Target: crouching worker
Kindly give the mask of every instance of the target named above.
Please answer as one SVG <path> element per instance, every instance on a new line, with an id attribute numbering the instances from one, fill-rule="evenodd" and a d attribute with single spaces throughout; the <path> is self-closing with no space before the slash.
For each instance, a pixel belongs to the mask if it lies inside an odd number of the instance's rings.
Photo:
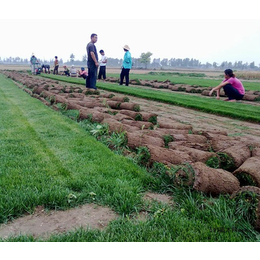
<path id="1" fill-rule="evenodd" d="M 235 77 L 235 75 L 231 69 L 226 69 L 224 72 L 224 76 L 225 78 L 220 85 L 219 85 L 214 88 L 209 92 L 209 95 L 210 97 L 215 90 L 217 93 L 217 97 L 215 98 L 219 99 L 220 90 L 222 87 L 225 93 L 225 94 L 228 98 L 223 101 L 236 102 L 236 100 L 242 100 L 244 96 L 245 92 L 244 86 L 243 86 L 242 82 Z"/>
<path id="2" fill-rule="evenodd" d="M 66 65 L 64 65 L 63 68 L 64 68 L 63 75 L 68 76 L 70 76 L 70 72 Z"/>
<path id="3" fill-rule="evenodd" d="M 73 77 L 77 77 L 77 71 L 75 67 L 74 66 L 73 64 L 70 71 L 70 76 Z"/>
<path id="4" fill-rule="evenodd" d="M 83 77 L 81 78 L 86 79 L 88 74 L 84 67 L 81 67 L 81 70 L 79 71 L 78 72 L 79 77 Z"/>

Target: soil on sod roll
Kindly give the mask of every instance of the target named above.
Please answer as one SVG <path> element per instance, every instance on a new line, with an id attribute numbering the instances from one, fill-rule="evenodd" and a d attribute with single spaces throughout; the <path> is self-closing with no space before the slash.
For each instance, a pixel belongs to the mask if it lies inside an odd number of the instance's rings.
<path id="1" fill-rule="evenodd" d="M 109 119 L 113 117 L 111 115 L 107 113 L 103 113 L 98 111 L 94 109 L 86 108 L 81 108 L 79 111 L 79 118 L 82 120 L 87 119 L 91 121 L 92 122 L 96 122 L 100 123 L 105 119 Z"/>
<path id="2" fill-rule="evenodd" d="M 202 151 L 208 152 L 211 151 L 210 146 L 208 143 L 197 143 L 193 142 L 181 141 L 174 141 L 174 145 L 187 147 L 196 149 Z"/>
<path id="3" fill-rule="evenodd" d="M 124 97 L 115 96 L 111 97 L 112 102 L 113 101 L 117 101 L 121 103 L 125 102 L 129 102 L 129 98 L 128 97 Z"/>
<path id="4" fill-rule="evenodd" d="M 201 162 L 197 162 L 193 164 L 192 165 L 193 169 L 195 173 L 195 179 L 193 187 L 195 190 L 203 192 L 207 194 L 215 195 L 224 194 L 231 194 L 236 191 L 240 188 L 238 179 L 231 173 L 222 169 L 214 169 L 207 166 L 203 163 Z"/>
<path id="5" fill-rule="evenodd" d="M 239 190 L 232 193 L 231 198 L 235 200 L 237 205 L 237 211 L 242 213 L 246 209 L 247 209 L 247 213 L 250 217 L 250 221 L 251 223 L 257 231 L 260 231 L 260 188 L 251 186 L 244 186 L 239 189 Z"/>
<path id="6" fill-rule="evenodd" d="M 70 101 L 68 101 L 64 103 L 62 103 L 62 106 L 64 110 L 79 110 L 83 107 L 80 105 L 79 104 L 77 101 L 68 100 Z"/>
<path id="7" fill-rule="evenodd" d="M 113 118 L 119 121 L 123 121 L 124 119 L 127 120 L 134 120 L 134 118 L 130 117 L 130 116 L 119 113 L 117 113 L 117 114 L 113 116 Z"/>
<path id="8" fill-rule="evenodd" d="M 131 103 L 125 102 L 126 103 L 121 103 L 120 108 L 120 109 L 129 110 L 135 111 L 138 112 L 140 111 L 140 105 L 135 103 Z"/>
<path id="9" fill-rule="evenodd" d="M 123 121 L 122 119 L 122 123 L 124 124 L 138 127 L 140 130 L 145 129 L 151 129 L 153 126 L 153 124 L 149 122 L 143 121 L 136 121 L 124 119 Z"/>
<path id="10" fill-rule="evenodd" d="M 104 124 L 108 124 L 109 128 L 109 133 L 115 132 L 117 133 L 121 133 L 127 130 L 126 129 L 126 128 L 124 124 L 112 118 L 104 118 L 101 123 Z"/>
<path id="11" fill-rule="evenodd" d="M 139 112 L 137 112 L 129 110 L 120 110 L 119 113 L 122 114 L 129 116 L 135 120 L 138 121 L 143 121 L 142 114 Z"/>
<path id="12" fill-rule="evenodd" d="M 228 148 L 240 143 L 240 142 L 235 139 L 235 138 L 223 135 L 213 134 L 215 135 L 211 135 L 210 139 L 210 143 L 211 147 L 215 152 L 222 151 Z"/>
<path id="13" fill-rule="evenodd" d="M 250 149 L 247 144 L 238 144 L 233 146 L 232 146 L 224 150 L 223 153 L 227 154 L 229 156 L 233 159 L 235 167 L 237 168 L 241 166 L 247 159 L 251 157 L 251 153 Z"/>
<path id="14" fill-rule="evenodd" d="M 32 92 L 37 94 L 40 95 L 43 91 L 47 91 L 42 87 L 36 86 L 38 87 L 34 87 L 32 91 Z"/>
<path id="15" fill-rule="evenodd" d="M 83 100 L 86 96 L 84 94 L 80 93 L 72 93 L 68 95 L 67 94 L 65 95 L 69 98 L 79 98 L 79 100 Z"/>
<path id="16" fill-rule="evenodd" d="M 181 146 L 177 144 L 174 142 L 170 142 L 168 145 L 170 150 L 171 149 L 181 151 L 186 153 L 191 157 L 192 161 L 192 162 L 196 162 L 201 161 L 199 162 L 204 162 L 204 163 L 212 157 L 215 156 L 215 153 L 203 151 L 196 149 L 184 146 Z"/>
<path id="17" fill-rule="evenodd" d="M 136 149 L 138 147 L 143 146 L 152 145 L 160 147 L 164 147 L 165 146 L 164 142 L 161 138 L 153 137 L 149 135 L 143 134 L 142 131 L 137 131 L 131 133 L 129 132 L 126 134 L 127 138 L 127 146 L 132 149 Z"/>
<path id="18" fill-rule="evenodd" d="M 85 99 L 82 101 L 78 101 L 78 104 L 81 106 L 88 108 L 103 107 L 105 107 L 105 105 L 104 105 L 98 101 L 93 99 Z"/>
<path id="19" fill-rule="evenodd" d="M 117 101 L 107 101 L 106 103 L 110 108 L 115 109 L 120 109 L 121 102 Z"/>
<path id="20" fill-rule="evenodd" d="M 240 185 L 243 186 L 255 186 L 260 187 L 260 158 L 254 157 L 250 157 L 252 158 L 249 158 L 236 170 L 232 173 L 238 178 L 239 182 L 240 180 Z"/>
<path id="21" fill-rule="evenodd" d="M 153 123 L 155 126 L 157 123 L 157 117 L 158 115 L 154 113 L 140 112 L 142 113 L 140 113 L 142 117 L 142 121 L 145 121 Z"/>
<path id="22" fill-rule="evenodd" d="M 182 164 L 182 163 L 186 162 L 190 163 L 192 160 L 190 156 L 187 153 L 180 151 L 164 148 L 158 146 L 152 145 L 147 145 L 147 147 L 149 151 L 151 157 L 150 158 L 151 162 L 160 162 L 169 166 Z"/>
<path id="23" fill-rule="evenodd" d="M 185 135 L 189 133 L 189 130 L 187 129 L 172 129 L 156 127 L 153 131 L 154 132 L 156 132 L 160 134 L 161 135 L 170 135 L 174 137 L 174 135 L 180 134 Z"/>
<path id="24" fill-rule="evenodd" d="M 252 157 L 256 157 L 260 158 L 260 148 L 256 147 L 258 148 L 254 148 L 252 151 Z"/>
<path id="25" fill-rule="evenodd" d="M 212 130 L 205 131 L 205 130 L 200 131 L 202 130 L 198 131 L 198 134 L 200 134 L 204 136 L 208 139 L 211 140 L 215 138 L 218 138 L 220 134 L 222 136 L 226 136 L 228 135 L 227 131 L 215 129 L 215 130 L 210 129 Z"/>
<path id="26" fill-rule="evenodd" d="M 192 130 L 192 125 L 184 124 L 168 119 L 158 118 L 158 120 L 157 121 L 160 128 L 175 129 L 185 129 Z"/>
<path id="27" fill-rule="evenodd" d="M 252 101 L 259 101 L 260 100 L 260 96 L 259 95 L 249 94 L 245 94 L 243 98 L 243 100 Z"/>

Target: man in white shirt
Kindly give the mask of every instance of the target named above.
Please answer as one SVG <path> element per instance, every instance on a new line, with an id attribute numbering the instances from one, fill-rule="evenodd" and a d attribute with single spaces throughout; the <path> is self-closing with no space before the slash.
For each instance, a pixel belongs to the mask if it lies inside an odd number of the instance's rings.
<path id="1" fill-rule="evenodd" d="M 73 64 L 70 71 L 70 76 L 73 77 L 77 77 L 77 71 L 75 67 L 74 66 Z"/>
<path id="2" fill-rule="evenodd" d="M 98 79 L 101 79 L 102 76 L 104 81 L 106 78 L 106 69 L 107 57 L 105 55 L 104 50 L 100 50 L 101 58 L 99 61 L 99 65 L 100 67 L 98 77 Z"/>

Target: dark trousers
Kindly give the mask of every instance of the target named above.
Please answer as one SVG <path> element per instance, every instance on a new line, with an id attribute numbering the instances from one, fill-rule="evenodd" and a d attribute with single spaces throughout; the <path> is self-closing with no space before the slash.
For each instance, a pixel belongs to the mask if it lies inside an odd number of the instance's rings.
<path id="1" fill-rule="evenodd" d="M 88 78 L 87 77 L 84 73 L 83 75 L 79 75 L 78 77 L 82 77 L 84 79 Z"/>
<path id="2" fill-rule="evenodd" d="M 230 84 L 228 84 L 223 87 L 225 93 L 229 100 L 234 100 L 232 99 L 240 100 L 242 99 L 244 95 L 240 94 L 239 91 Z"/>
<path id="3" fill-rule="evenodd" d="M 70 73 L 68 71 L 64 71 L 64 73 L 66 76 L 70 76 Z"/>
<path id="4" fill-rule="evenodd" d="M 57 66 L 55 66 L 53 74 L 57 74 L 58 76 L 58 69 L 59 65 Z"/>
<path id="5" fill-rule="evenodd" d="M 105 78 L 106 80 L 106 66 L 100 66 L 99 70 L 98 79 L 101 79 L 102 76 L 104 80 Z"/>
<path id="6" fill-rule="evenodd" d="M 88 75 L 86 79 L 86 86 L 87 88 L 91 88 L 96 89 L 96 85 L 97 73 L 97 67 L 94 65 L 90 66 L 88 68 Z"/>
<path id="7" fill-rule="evenodd" d="M 128 69 L 122 68 L 122 70 L 120 76 L 120 85 L 121 85 L 123 84 L 124 76 L 126 81 L 125 85 L 128 86 L 129 84 L 129 75 L 130 69 Z"/>

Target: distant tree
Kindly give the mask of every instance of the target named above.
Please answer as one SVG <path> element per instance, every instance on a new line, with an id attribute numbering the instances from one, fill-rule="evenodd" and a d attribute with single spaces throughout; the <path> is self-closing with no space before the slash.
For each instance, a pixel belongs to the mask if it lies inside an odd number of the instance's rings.
<path id="1" fill-rule="evenodd" d="M 243 64 L 243 69 L 247 69 L 249 66 L 247 62 Z"/>
<path id="2" fill-rule="evenodd" d="M 82 62 L 86 62 L 87 60 L 87 55 L 86 54 L 82 56 Z"/>
<path id="3" fill-rule="evenodd" d="M 63 64 L 63 59 L 61 58 L 60 57 L 59 64 Z"/>
<path id="4" fill-rule="evenodd" d="M 156 58 L 158 59 L 154 58 L 152 64 L 153 68 L 160 68 L 162 65 L 160 59 L 161 58 Z"/>
<path id="5" fill-rule="evenodd" d="M 220 66 L 221 66 L 222 70 L 223 69 L 228 67 L 228 62 L 226 61 L 224 62 L 222 62 Z"/>
<path id="6" fill-rule="evenodd" d="M 249 67 L 251 68 L 249 69 L 254 69 L 255 67 L 255 63 L 253 61 L 252 63 L 250 63 Z"/>
<path id="7" fill-rule="evenodd" d="M 176 66 L 181 67 L 182 65 L 182 59 L 178 58 L 177 60 L 176 58 Z"/>
<path id="8" fill-rule="evenodd" d="M 140 63 L 144 63 L 145 65 L 146 70 L 147 68 L 148 62 L 149 64 L 151 60 L 151 56 L 154 55 L 150 52 L 146 52 L 148 53 L 142 53 L 140 57 Z"/>
<path id="9" fill-rule="evenodd" d="M 206 68 L 211 68 L 212 66 L 213 65 L 208 62 L 206 62 Z"/>
<path id="10" fill-rule="evenodd" d="M 70 56 L 70 62 L 74 62 L 75 58 L 75 55 L 72 53 Z"/>
<path id="11" fill-rule="evenodd" d="M 213 66 L 216 70 L 217 66 L 218 66 L 216 62 L 213 62 Z"/>
<path id="12" fill-rule="evenodd" d="M 187 67 L 189 66 L 190 59 L 188 58 L 186 58 L 182 60 L 182 66 Z"/>
<path id="13" fill-rule="evenodd" d="M 165 59 L 161 60 L 161 65 L 166 67 L 167 65 L 168 67 L 169 62 L 167 58 L 163 58 Z"/>

